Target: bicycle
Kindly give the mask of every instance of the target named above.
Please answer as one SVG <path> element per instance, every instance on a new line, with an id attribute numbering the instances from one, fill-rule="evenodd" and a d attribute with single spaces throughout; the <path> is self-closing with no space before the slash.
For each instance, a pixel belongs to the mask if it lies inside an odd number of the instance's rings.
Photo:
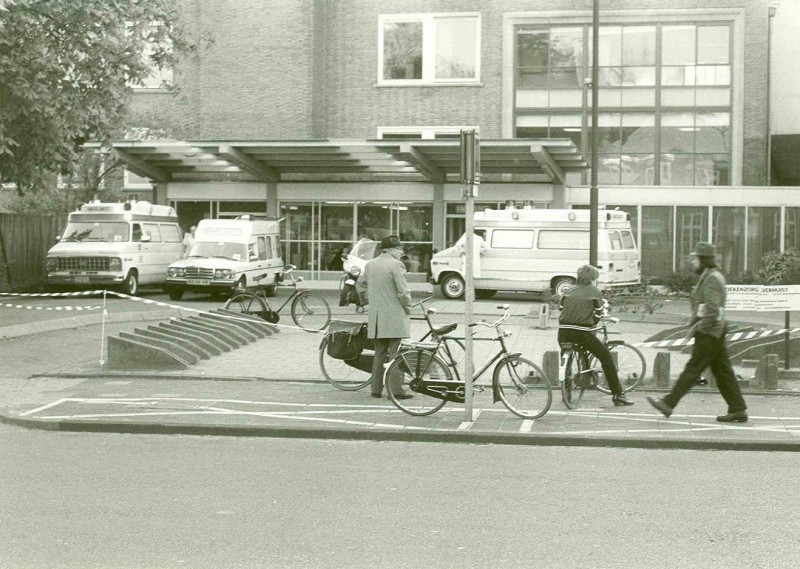
<path id="1" fill-rule="evenodd" d="M 266 295 L 266 287 L 258 285 L 253 290 L 237 288 L 235 292 L 225 304 L 225 309 L 244 314 L 258 316 L 271 323 L 277 323 L 280 319 L 279 312 L 291 302 L 290 310 L 292 318 L 296 325 L 307 331 L 320 331 L 326 328 L 331 319 L 331 309 L 326 300 L 318 294 L 308 290 L 298 290 L 297 282 L 302 282 L 303 277 L 295 278 L 292 272 L 297 268 L 293 265 L 286 265 L 277 278 L 277 286 L 293 287 L 291 294 L 276 311 L 272 310 Z M 257 282 L 267 277 L 266 273 L 253 278 Z M 285 285 L 286 276 L 290 282 Z"/>
<path id="2" fill-rule="evenodd" d="M 436 412 L 449 401 L 463 403 L 466 395 L 466 383 L 460 376 L 456 362 L 449 358 L 442 358 L 440 349 L 441 337 L 437 342 L 421 343 L 408 342 L 401 345 L 401 350 L 386 371 L 385 380 L 389 398 L 400 410 L 415 416 L 425 416 Z M 470 324 L 469 327 L 482 326 L 495 331 L 495 337 L 490 340 L 499 343 L 499 350 L 482 365 L 473 375 L 473 382 L 477 381 L 493 364 L 492 385 L 494 402 L 501 401 L 515 415 L 524 419 L 536 419 L 542 417 L 550 408 L 552 401 L 552 391 L 550 382 L 539 366 L 517 353 L 509 352 L 505 340 L 513 333 L 501 329 L 501 324 L 510 317 L 509 304 L 497 307 L 504 311 L 502 316 L 492 324 L 484 321 Z M 398 399 L 395 394 L 413 392 L 413 397 L 406 399 Z M 476 391 L 483 392 L 483 386 L 473 384 Z"/>
<path id="3" fill-rule="evenodd" d="M 328 344 L 331 338 L 327 333 L 319 345 L 319 365 L 325 379 L 335 387 L 345 391 L 356 391 L 370 384 L 371 380 L 372 354 L 365 354 L 354 360 L 342 360 L 334 358 L 328 355 Z M 464 345 L 460 338 L 445 336 L 455 330 L 459 324 L 454 323 L 439 327 L 435 327 L 430 317 L 438 312 L 434 308 L 423 309 L 423 313 L 429 329 L 419 340 L 423 342 L 430 339 L 434 341 L 442 340 L 442 349 L 449 351 L 453 360 L 458 361 L 463 360 Z M 367 339 L 364 348 L 371 351 L 374 347 L 373 340 Z M 422 306 L 433 297 L 428 297 L 416 303 L 411 307 Z M 360 325 L 366 328 L 366 322 Z M 356 325 L 359 323 L 348 323 Z"/>
<path id="4" fill-rule="evenodd" d="M 586 389 L 595 389 L 606 394 L 611 394 L 602 367 L 596 357 L 579 345 L 571 343 L 561 343 L 561 360 L 564 369 L 563 376 L 559 378 L 563 401 L 568 409 L 576 409 Z M 646 361 L 640 350 L 623 340 L 608 340 L 607 321 L 617 325 L 620 319 L 603 314 L 601 318 L 602 343 L 610 350 L 624 392 L 630 392 L 639 385 L 645 376 L 647 367 Z"/>

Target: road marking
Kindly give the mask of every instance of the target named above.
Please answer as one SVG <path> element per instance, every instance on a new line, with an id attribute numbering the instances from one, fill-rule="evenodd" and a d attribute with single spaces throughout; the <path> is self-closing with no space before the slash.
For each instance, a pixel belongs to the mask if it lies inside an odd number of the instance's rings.
<path id="1" fill-rule="evenodd" d="M 530 432 L 534 424 L 533 420 L 526 419 L 524 420 L 523 420 L 519 428 L 519 432 Z"/>
<path id="2" fill-rule="evenodd" d="M 354 416 L 372 414 L 406 416 L 403 412 L 392 405 L 374 405 L 310 404 L 263 401 L 169 397 L 115 398 L 62 398 L 24 412 L 20 416 L 40 415 L 42 420 L 96 420 L 106 418 L 123 418 L 215 415 L 220 416 L 251 416 L 290 421 L 302 421 L 320 424 L 335 424 L 359 427 L 429 431 L 453 431 L 453 428 L 432 427 L 409 424 L 396 424 L 354 419 Z M 659 414 L 609 412 L 604 414 L 594 410 L 563 411 L 553 410 L 552 415 L 569 417 L 579 422 L 585 419 L 603 419 L 611 424 L 593 429 L 533 431 L 536 422 L 546 429 L 547 421 L 522 420 L 518 432 L 552 435 L 602 435 L 662 433 L 666 435 L 690 432 L 745 430 L 749 432 L 779 433 L 790 435 L 800 435 L 800 417 L 777 417 L 751 416 L 751 422 L 744 424 L 715 424 L 715 415 L 680 415 L 668 420 Z M 47 411 L 71 402 L 80 405 L 116 405 L 129 408 L 129 412 L 113 413 L 82 413 L 47 415 Z M 475 411 L 475 421 L 461 421 L 455 430 L 462 431 L 470 430 L 475 431 L 478 417 L 483 411 L 507 413 L 505 409 L 486 408 Z M 252 410 L 228 407 L 228 405 L 251 405 L 265 410 Z M 440 411 L 462 413 L 464 408 L 454 406 Z M 627 423 L 627 428 L 614 427 L 614 423 Z M 635 423 L 644 423 L 641 428 L 630 428 Z M 776 425 L 775 421 L 789 422 L 792 424 Z M 269 411 L 263 407 L 273 407 Z"/>

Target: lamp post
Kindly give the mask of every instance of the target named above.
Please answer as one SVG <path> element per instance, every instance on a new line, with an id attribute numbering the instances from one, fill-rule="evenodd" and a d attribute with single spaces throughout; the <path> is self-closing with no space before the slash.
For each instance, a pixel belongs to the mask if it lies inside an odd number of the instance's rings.
<path id="1" fill-rule="evenodd" d="M 592 99 L 591 104 L 591 151 L 590 194 L 590 234 L 589 247 L 590 251 L 589 264 L 596 267 L 598 254 L 598 219 L 599 201 L 598 178 L 598 160 L 597 149 L 599 137 L 598 122 L 598 97 L 599 69 L 598 65 L 599 57 L 599 0 L 593 0 L 592 37 L 592 63 L 591 86 Z"/>

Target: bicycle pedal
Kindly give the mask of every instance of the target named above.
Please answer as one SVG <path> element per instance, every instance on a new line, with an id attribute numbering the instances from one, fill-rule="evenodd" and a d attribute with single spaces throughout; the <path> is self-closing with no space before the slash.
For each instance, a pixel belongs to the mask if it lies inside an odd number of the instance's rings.
<path id="1" fill-rule="evenodd" d="M 483 393 L 485 390 L 485 386 L 481 385 L 473 385 L 473 391 L 479 393 Z"/>

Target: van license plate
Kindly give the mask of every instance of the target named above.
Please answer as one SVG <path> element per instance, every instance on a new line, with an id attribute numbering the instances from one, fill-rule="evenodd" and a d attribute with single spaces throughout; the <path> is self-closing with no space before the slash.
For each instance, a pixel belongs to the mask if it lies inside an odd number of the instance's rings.
<path id="1" fill-rule="evenodd" d="M 89 283 L 89 277 L 87 276 L 77 276 L 75 277 L 74 278 L 74 282 L 77 283 Z"/>
<path id="2" fill-rule="evenodd" d="M 189 285 L 193 285 L 208 286 L 210 282 L 209 280 L 203 279 L 187 279 L 187 284 Z"/>

